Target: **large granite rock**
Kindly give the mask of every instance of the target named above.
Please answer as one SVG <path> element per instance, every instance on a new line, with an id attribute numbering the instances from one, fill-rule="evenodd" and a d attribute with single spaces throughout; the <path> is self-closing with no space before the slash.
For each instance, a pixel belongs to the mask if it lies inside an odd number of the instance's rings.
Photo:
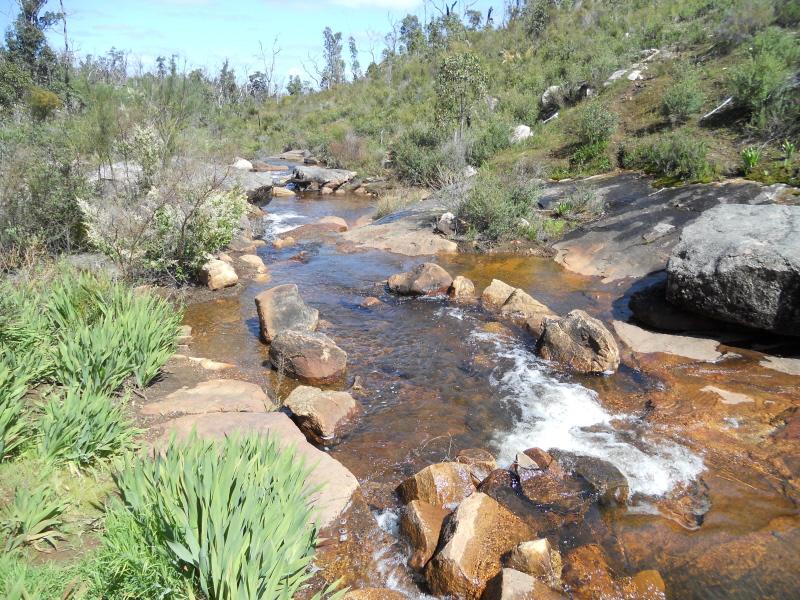
<path id="1" fill-rule="evenodd" d="M 759 206 L 729 204 L 710 209 L 683 230 L 679 244 L 674 248 L 668 264 L 667 298 L 671 302 L 700 314 L 725 321 L 787 335 L 800 336 L 800 206 L 773 205 Z"/>
<path id="2" fill-rule="evenodd" d="M 214 291 L 235 285 L 238 281 L 238 276 L 231 265 L 221 260 L 213 259 L 205 263 L 201 268 L 199 274 L 199 281 L 205 285 L 211 290 Z"/>
<path id="3" fill-rule="evenodd" d="M 534 533 L 522 520 L 485 493 L 476 492 L 462 502 L 456 511 L 446 522 L 440 537 L 439 549 L 426 568 L 425 575 L 432 592 L 438 595 L 447 595 L 466 600 L 479 600 L 488 584 L 501 570 L 501 557 L 521 542 L 532 537 Z"/>
<path id="4" fill-rule="evenodd" d="M 346 426 L 352 422 L 352 418 L 358 411 L 358 406 L 354 398 L 348 393 L 321 389 L 309 386 L 299 386 L 293 390 L 283 403 L 291 411 L 293 419 L 304 433 L 313 441 L 320 444 L 329 444 L 342 434 Z"/>
<path id="5" fill-rule="evenodd" d="M 400 521 L 400 530 L 407 539 L 412 549 L 412 554 L 409 560 L 409 566 L 416 570 L 423 569 L 435 552 L 444 520 L 449 515 L 450 511 L 419 500 L 414 500 L 404 507 Z"/>
<path id="6" fill-rule="evenodd" d="M 255 299 L 260 325 L 261 335 L 265 342 L 270 342 L 281 332 L 290 330 L 305 331 L 313 331 L 317 326 L 319 314 L 317 310 L 309 308 L 300 296 L 298 288 L 295 284 L 285 284 L 267 290 L 257 295 Z"/>
<path id="7" fill-rule="evenodd" d="M 410 271 L 393 275 L 388 279 L 388 286 L 391 291 L 400 295 L 417 296 L 438 294 L 447 292 L 453 283 L 453 278 L 441 267 L 434 263 L 422 263 Z"/>
<path id="8" fill-rule="evenodd" d="M 322 384 L 335 382 L 343 376 L 346 370 L 347 360 L 347 354 L 335 344 L 333 340 L 322 333 L 306 331 L 286 330 L 278 334 L 272 341 L 269 352 L 272 365 L 278 370 L 302 381 L 313 384 Z"/>
<path id="9" fill-rule="evenodd" d="M 322 529 L 334 525 L 341 514 L 347 509 L 353 495 L 359 488 L 358 482 L 354 475 L 339 462 L 326 453 L 319 450 L 309 443 L 291 420 L 282 412 L 266 413 L 227 413 L 184 416 L 167 422 L 161 427 L 162 435 L 156 444 L 166 444 L 173 434 L 179 439 L 185 439 L 194 431 L 202 439 L 221 439 L 233 435 L 260 434 L 276 441 L 281 447 L 293 448 L 298 458 L 304 459 L 307 467 L 312 469 L 307 481 L 310 487 L 321 486 L 313 494 L 312 501 L 316 509 L 314 517 L 318 527 Z"/>
<path id="10" fill-rule="evenodd" d="M 470 469 L 468 465 L 455 462 L 444 462 L 430 465 L 404 481 L 398 488 L 398 492 L 403 502 L 408 503 L 414 500 L 421 500 L 435 506 L 448 509 L 453 509 L 463 500 L 475 491 Z"/>
<path id="11" fill-rule="evenodd" d="M 184 387 L 166 396 L 163 400 L 143 405 L 141 411 L 143 415 L 196 414 L 230 412 L 263 412 L 274 407 L 264 392 L 258 385 L 239 380 L 223 379 L 216 379 L 202 382 L 191 388 Z"/>
<path id="12" fill-rule="evenodd" d="M 538 344 L 538 352 L 544 359 L 554 361 L 581 373 L 600 373 L 617 371 L 620 360 L 619 351 L 615 340 L 602 322 L 590 316 L 582 310 L 573 310 L 564 318 L 545 320 L 544 330 Z"/>

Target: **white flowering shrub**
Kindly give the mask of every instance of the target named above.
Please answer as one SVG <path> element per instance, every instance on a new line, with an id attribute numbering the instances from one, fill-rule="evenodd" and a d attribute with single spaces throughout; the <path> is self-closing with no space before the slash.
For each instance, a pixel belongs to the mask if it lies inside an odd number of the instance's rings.
<path id="1" fill-rule="evenodd" d="M 200 183 L 187 183 L 183 181 L 172 181 L 151 189 L 145 196 L 133 198 L 126 194 L 89 201 L 79 201 L 87 236 L 91 244 L 114 261 L 126 277 L 170 277 L 179 282 L 185 282 L 194 278 L 209 254 L 216 252 L 229 244 L 237 231 L 242 217 L 247 211 L 246 195 L 240 189 L 222 190 L 214 180 Z"/>
<path id="2" fill-rule="evenodd" d="M 138 165 L 141 169 L 137 183 L 143 191 L 147 191 L 154 183 L 159 166 L 165 158 L 165 147 L 154 127 L 147 125 L 136 125 L 130 134 L 116 144 L 117 152 L 129 163 Z"/>

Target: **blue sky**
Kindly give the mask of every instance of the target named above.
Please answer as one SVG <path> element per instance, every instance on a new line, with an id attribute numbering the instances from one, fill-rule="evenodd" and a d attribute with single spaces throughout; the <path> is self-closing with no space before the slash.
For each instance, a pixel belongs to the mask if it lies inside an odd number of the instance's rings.
<path id="1" fill-rule="evenodd" d="M 270 0 L 63 0 L 68 17 L 68 31 L 73 49 L 79 54 L 102 54 L 112 47 L 128 51 L 147 68 L 151 67 L 156 56 L 178 54 L 188 68 L 203 67 L 215 72 L 227 57 L 241 78 L 245 73 L 263 69 L 259 46 L 260 41 L 268 53 L 277 35 L 280 49 L 277 64 L 277 75 L 284 79 L 290 74 L 300 74 L 309 56 L 318 56 L 322 46 L 322 32 L 326 25 L 342 33 L 345 39 L 352 34 L 356 39 L 363 69 L 371 62 L 370 47 L 378 58 L 383 47 L 383 36 L 390 28 L 390 19 L 398 20 L 409 11 L 421 16 L 434 13 L 433 3 L 429 0 L 426 7 L 422 0 L 307 0 L 303 2 Z M 0 27 L 4 31 L 17 13 L 15 0 L 0 0 Z M 459 6 L 468 5 L 485 13 L 489 6 L 495 6 L 495 13 L 502 13 L 503 0 L 460 0 Z M 59 32 L 51 34 L 53 45 L 61 49 L 63 42 Z M 49 0 L 47 9 L 58 10 L 58 0 Z"/>

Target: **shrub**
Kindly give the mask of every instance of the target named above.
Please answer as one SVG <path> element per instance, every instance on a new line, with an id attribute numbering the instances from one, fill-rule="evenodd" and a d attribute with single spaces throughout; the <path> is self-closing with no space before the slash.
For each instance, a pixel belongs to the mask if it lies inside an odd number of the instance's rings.
<path id="1" fill-rule="evenodd" d="M 536 211 L 539 187 L 528 180 L 516 179 L 509 181 L 491 172 L 481 171 L 477 176 L 473 186 L 457 209 L 458 217 L 467 223 L 473 233 L 491 241 L 507 239 L 520 233 L 526 226 L 525 222 L 532 219 Z"/>
<path id="2" fill-rule="evenodd" d="M 24 545 L 30 544 L 38 547 L 43 543 L 54 547 L 57 540 L 63 537 L 59 529 L 63 525 L 61 517 L 69 505 L 47 484 L 41 484 L 31 489 L 18 488 L 15 492 L 13 500 L 5 507 L 0 515 L 0 530 L 4 531 L 7 536 L 5 551 L 7 552 Z"/>
<path id="3" fill-rule="evenodd" d="M 774 0 L 735 0 L 727 10 L 723 16 L 717 32 L 723 44 L 728 48 L 739 44 L 753 35 L 767 27 L 775 20 Z"/>
<path id="4" fill-rule="evenodd" d="M 684 181 L 696 181 L 706 179 L 712 175 L 713 170 L 707 159 L 707 153 L 708 149 L 706 143 L 684 132 L 675 132 L 659 138 L 656 142 L 645 143 L 624 154 L 623 165 L 627 168 L 635 168 L 659 176 Z"/>
<path id="5" fill-rule="evenodd" d="M 469 164 L 478 167 L 482 166 L 485 162 L 501 151 L 510 146 L 510 132 L 511 128 L 508 122 L 498 117 L 494 117 L 486 121 L 483 126 L 474 133 L 470 135 L 470 141 L 468 142 L 466 159 Z"/>
<path id="6" fill-rule="evenodd" d="M 742 158 L 744 173 L 748 174 L 753 171 L 761 160 L 762 156 L 762 152 L 760 148 L 754 146 L 743 149 L 741 154 Z"/>
<path id="7" fill-rule="evenodd" d="M 618 123 L 618 116 L 597 100 L 588 103 L 580 111 L 577 123 L 574 129 L 576 135 L 581 146 L 586 146 L 603 143 L 609 141 L 616 130 Z"/>
<path id="8" fill-rule="evenodd" d="M 448 181 L 453 173 L 459 173 L 466 165 L 463 148 L 451 148 L 449 152 L 445 149 L 450 142 L 442 137 L 440 132 L 432 128 L 414 128 L 405 133 L 392 145 L 394 169 L 398 178 L 408 184 L 438 188 Z"/>
<path id="9" fill-rule="evenodd" d="M 43 458 L 55 462 L 67 462 L 81 467 L 93 464 L 102 459 L 119 454 L 133 445 L 133 438 L 137 431 L 125 414 L 122 403 L 102 394 L 90 392 L 81 392 L 73 388 L 69 388 L 61 395 L 52 397 L 44 407 L 44 413 L 38 425 L 41 432 L 40 445 L 40 452 Z"/>
<path id="10" fill-rule="evenodd" d="M 61 108 L 62 103 L 59 97 L 54 92 L 37 87 L 33 87 L 30 91 L 28 100 L 32 117 L 38 121 L 43 121 L 49 117 L 57 110 Z"/>
<path id="11" fill-rule="evenodd" d="M 665 92 L 661 102 L 661 114 L 675 124 L 685 123 L 690 117 L 701 109 L 705 101 L 705 95 L 701 88 L 699 78 L 695 72 L 684 67 L 674 82 Z"/>
<path id="12" fill-rule="evenodd" d="M 131 199 L 126 193 L 108 199 L 79 202 L 88 238 L 92 245 L 113 260 L 126 277 L 143 276 L 170 276 L 179 282 L 186 282 L 195 276 L 210 253 L 217 252 L 232 240 L 247 209 L 247 197 L 238 189 L 224 191 L 219 188 L 219 182 L 213 179 L 200 183 L 193 183 L 189 174 L 186 179 L 180 176 L 150 190 L 145 196 Z"/>
<path id="13" fill-rule="evenodd" d="M 243 438 L 229 438 L 218 443 L 191 438 L 185 442 L 173 441 L 152 459 L 145 457 L 132 459 L 118 475 L 118 483 L 127 508 L 139 524 L 148 543 L 169 556 L 196 581 L 203 594 L 210 600 L 290 599 L 311 576 L 308 568 L 313 558 L 316 532 L 311 520 L 306 465 L 290 450 L 283 450 L 272 440 L 252 436 Z"/>

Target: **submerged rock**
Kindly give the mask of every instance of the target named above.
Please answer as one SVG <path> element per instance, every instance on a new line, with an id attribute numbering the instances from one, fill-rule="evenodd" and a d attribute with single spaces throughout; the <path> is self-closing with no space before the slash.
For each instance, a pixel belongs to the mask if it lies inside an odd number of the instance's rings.
<path id="1" fill-rule="evenodd" d="M 568 552 L 564 558 L 563 581 L 576 598 L 598 599 L 607 598 L 622 598 L 626 597 L 616 582 L 612 571 L 608 564 L 605 554 L 600 546 L 593 544 L 578 547 Z"/>
<path id="2" fill-rule="evenodd" d="M 545 320 L 544 330 L 538 344 L 538 352 L 544 359 L 554 361 L 581 373 L 600 373 L 616 371 L 620 362 L 619 349 L 613 337 L 601 321 L 590 316 L 582 310 L 573 310 L 566 316 L 559 319 Z"/>
<path id="3" fill-rule="evenodd" d="M 426 567 L 425 575 L 432 592 L 439 595 L 450 595 L 467 600 L 479 600 L 488 582 L 501 571 L 501 557 L 521 542 L 532 537 L 533 533 L 523 521 L 486 494 L 476 492 L 462 502 L 447 522 L 440 536 L 439 549 Z"/>
<path id="4" fill-rule="evenodd" d="M 679 244 L 674 248 L 668 264 L 667 298 L 670 302 L 700 314 L 725 321 L 785 335 L 800 336 L 800 206 L 774 205 L 757 206 L 728 204 L 707 211 L 683 230 Z"/>
<path id="5" fill-rule="evenodd" d="M 320 444 L 329 444 L 342 434 L 346 426 L 358 411 L 358 405 L 353 397 L 347 392 L 325 391 L 315 387 L 307 386 L 300 386 L 295 388 L 284 402 L 285 406 L 291 411 L 293 420 L 297 423 L 300 429 L 313 441 Z"/>
<path id="6" fill-rule="evenodd" d="M 430 465 L 404 481 L 398 488 L 398 492 L 402 501 L 408 503 L 414 500 L 420 500 L 441 508 L 453 509 L 463 500 L 475 491 L 469 466 L 455 462 L 444 462 Z"/>
<path id="7" fill-rule="evenodd" d="M 400 521 L 400 531 L 408 540 L 413 552 L 409 560 L 409 566 L 416 570 L 422 570 L 433 555 L 437 546 L 443 522 L 451 512 L 443 508 L 418 500 L 413 500 L 403 508 Z"/>
<path id="8" fill-rule="evenodd" d="M 312 331 L 317 327 L 319 316 L 318 311 L 307 306 L 300 296 L 297 284 L 284 284 L 262 292 L 255 297 L 255 302 L 259 319 L 261 336 L 263 340 L 269 343 L 281 332 L 292 330 L 301 331 Z"/>
<path id="9" fill-rule="evenodd" d="M 337 216 L 325 216 L 318 221 L 319 224 L 333 225 L 337 227 L 339 232 L 344 232 L 348 230 L 348 226 L 346 221 L 342 218 Z"/>
<path id="10" fill-rule="evenodd" d="M 291 330 L 283 330 L 274 337 L 270 346 L 269 354 L 271 362 L 274 368 L 302 381 L 314 384 L 332 383 L 340 379 L 346 371 L 347 355 L 330 337 L 318 332 Z"/>
<path id="11" fill-rule="evenodd" d="M 388 286 L 391 291 L 400 295 L 418 296 L 445 293 L 449 290 L 453 282 L 452 277 L 441 267 L 434 263 L 422 263 L 410 271 L 393 275 L 388 279 Z"/>
<path id="12" fill-rule="evenodd" d="M 626 478 L 615 465 L 605 460 L 596 457 L 559 452 L 557 457 L 562 468 L 569 470 L 583 478 L 592 488 L 597 495 L 600 503 L 609 505 L 626 503 L 629 495 L 629 486 Z"/>
<path id="13" fill-rule="evenodd" d="M 296 239 L 290 236 L 285 236 L 287 237 L 277 239 L 273 241 L 273 247 L 278 250 L 294 246 L 296 243 Z"/>
<path id="14" fill-rule="evenodd" d="M 506 562 L 508 567 L 540 579 L 549 585 L 554 586 L 559 585 L 562 569 L 562 560 L 559 552 L 551 547 L 550 542 L 545 538 L 523 542 L 513 549 Z"/>
<path id="15" fill-rule="evenodd" d="M 205 263 L 201 268 L 199 275 L 200 282 L 207 286 L 210 290 L 214 291 L 235 285 L 238 281 L 238 276 L 231 265 L 221 260 L 213 259 Z"/>

